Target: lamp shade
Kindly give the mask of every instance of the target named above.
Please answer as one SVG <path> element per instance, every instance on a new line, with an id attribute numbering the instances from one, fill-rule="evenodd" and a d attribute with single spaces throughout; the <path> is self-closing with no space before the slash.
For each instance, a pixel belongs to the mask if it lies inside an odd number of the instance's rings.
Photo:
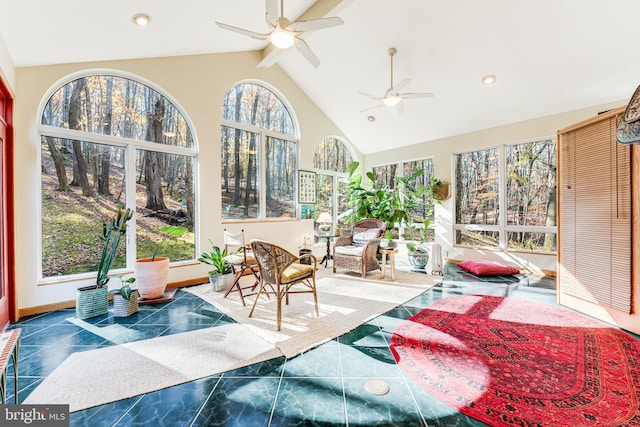
<path id="1" fill-rule="evenodd" d="M 321 212 L 317 220 L 318 223 L 329 223 L 333 222 L 332 217 L 328 212 Z"/>

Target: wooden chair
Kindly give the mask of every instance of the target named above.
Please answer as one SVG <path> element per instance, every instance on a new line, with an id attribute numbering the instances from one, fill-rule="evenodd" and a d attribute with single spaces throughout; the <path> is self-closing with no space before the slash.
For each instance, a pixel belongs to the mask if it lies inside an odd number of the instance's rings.
<path id="1" fill-rule="evenodd" d="M 259 285 L 258 266 L 255 256 L 250 250 L 250 246 L 245 243 L 244 229 L 239 233 L 232 233 L 224 228 L 224 242 L 226 253 L 225 262 L 230 265 L 235 276 L 231 285 L 224 295 L 225 299 L 233 290 L 239 293 L 243 306 L 246 306 L 244 297 L 255 294 L 255 288 Z M 251 286 L 242 287 L 239 280 L 246 274 L 253 274 L 255 280 Z M 242 294 L 245 289 L 249 289 L 254 292 L 250 294 Z"/>
<path id="2" fill-rule="evenodd" d="M 380 238 L 386 229 L 387 223 L 377 219 L 368 218 L 359 221 L 354 224 L 352 235 L 338 237 L 335 241 L 333 249 L 333 272 L 335 273 L 338 268 L 360 272 L 362 277 L 366 277 L 366 272 L 381 269 L 376 257 L 380 240 Z"/>
<path id="3" fill-rule="evenodd" d="M 316 318 L 319 316 L 315 276 L 317 260 L 313 254 L 305 254 L 299 257 L 274 244 L 259 240 L 252 240 L 251 245 L 260 270 L 260 286 L 249 316 L 251 317 L 261 294 L 267 294 L 272 293 L 276 295 L 276 320 L 277 330 L 281 330 L 282 306 L 282 300 L 289 304 L 289 294 L 300 293 L 312 293 L 314 297 Z M 293 285 L 302 285 L 307 289 L 292 290 Z M 302 259 L 308 259 L 312 262 L 308 264 L 301 263 Z M 272 290 L 266 290 L 267 286 Z"/>

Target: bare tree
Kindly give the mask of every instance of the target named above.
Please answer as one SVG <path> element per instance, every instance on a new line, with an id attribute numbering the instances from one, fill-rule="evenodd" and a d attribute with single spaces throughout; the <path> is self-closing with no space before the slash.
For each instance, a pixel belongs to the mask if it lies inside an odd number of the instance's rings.
<path id="1" fill-rule="evenodd" d="M 154 151 L 146 150 L 144 152 L 145 162 L 144 166 L 145 172 L 146 196 L 147 197 L 146 208 L 154 211 L 165 210 L 166 206 L 164 200 L 162 185 L 162 176 L 161 159 L 164 154 Z M 156 100 L 153 113 L 149 113 L 147 130 L 145 140 L 157 143 L 162 143 L 162 133 L 165 107 L 161 100 Z"/>
<path id="2" fill-rule="evenodd" d="M 87 86 L 84 78 L 79 78 L 73 88 L 71 95 L 69 107 L 69 129 L 82 130 L 82 102 L 81 95 Z M 82 142 L 74 139 L 72 142 L 73 149 L 74 163 L 77 169 L 77 179 L 82 189 L 83 196 L 91 196 L 95 193 L 88 180 L 87 167 L 82 150 Z"/>
<path id="3" fill-rule="evenodd" d="M 98 193 L 102 195 L 111 195 L 110 185 L 111 148 L 106 146 L 99 146 L 99 160 L 100 170 L 98 176 Z M 113 108 L 112 104 L 113 78 L 107 75 L 106 80 L 105 107 L 104 117 L 102 121 L 103 129 L 103 134 L 107 135 L 111 135 L 112 119 L 112 112 Z"/>

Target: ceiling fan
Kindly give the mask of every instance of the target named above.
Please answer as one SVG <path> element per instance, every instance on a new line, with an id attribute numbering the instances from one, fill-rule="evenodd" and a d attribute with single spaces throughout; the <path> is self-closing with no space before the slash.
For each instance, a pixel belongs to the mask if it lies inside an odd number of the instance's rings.
<path id="1" fill-rule="evenodd" d="M 408 78 L 403 79 L 396 85 L 393 84 L 394 79 L 393 70 L 393 58 L 396 53 L 397 55 L 397 48 L 391 47 L 388 51 L 390 58 L 390 86 L 382 97 L 363 92 L 360 93 L 370 98 L 382 102 L 374 106 L 365 109 L 360 112 L 363 112 L 383 106 L 395 106 L 400 113 L 403 112 L 403 105 L 402 101 L 406 99 L 423 98 L 433 97 L 434 93 L 400 93 L 400 90 L 408 84 L 412 80 Z"/>
<path id="2" fill-rule="evenodd" d="M 265 15 L 267 23 L 272 30 L 268 33 L 264 34 L 240 28 L 219 22 L 215 23 L 221 28 L 261 40 L 270 40 L 275 49 L 282 51 L 286 50 L 293 46 L 316 68 L 319 66 L 320 62 L 307 43 L 302 37 L 306 33 L 317 30 L 342 25 L 344 22 L 338 17 L 332 17 L 292 22 L 283 16 L 284 10 L 284 0 L 280 0 L 280 14 L 278 14 L 278 0 L 265 0 L 265 7 L 266 11 Z"/>

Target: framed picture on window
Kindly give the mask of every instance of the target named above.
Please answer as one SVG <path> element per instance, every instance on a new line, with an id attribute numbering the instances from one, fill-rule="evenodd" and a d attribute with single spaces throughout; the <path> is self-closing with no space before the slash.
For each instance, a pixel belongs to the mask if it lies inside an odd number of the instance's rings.
<path id="1" fill-rule="evenodd" d="M 316 173 L 309 171 L 299 170 L 298 175 L 298 202 L 302 204 L 316 204 Z"/>

